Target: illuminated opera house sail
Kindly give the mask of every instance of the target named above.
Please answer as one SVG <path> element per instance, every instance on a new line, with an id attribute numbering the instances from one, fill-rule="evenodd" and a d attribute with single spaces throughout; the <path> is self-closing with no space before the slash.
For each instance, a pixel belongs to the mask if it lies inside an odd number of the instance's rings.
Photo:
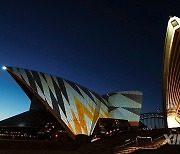
<path id="1" fill-rule="evenodd" d="M 163 75 L 163 108 L 165 120 L 165 123 L 168 128 L 176 127 L 180 127 L 180 18 L 175 17 L 171 17 L 168 22 L 167 30 L 166 35 L 164 51 L 164 56 Z"/>
<path id="2" fill-rule="evenodd" d="M 112 93 L 105 95 L 102 97 L 106 98 L 109 104 L 109 116 L 110 118 L 119 119 L 123 119 L 128 120 L 131 125 L 134 126 L 138 126 L 139 124 L 139 117 L 141 109 L 142 101 L 142 92 L 136 91 L 123 91 L 125 92 Z"/>
<path id="3" fill-rule="evenodd" d="M 140 112 L 142 101 L 142 93 L 134 91 L 128 92 L 116 93 L 112 95 L 101 96 L 90 90 L 72 82 L 53 75 L 26 69 L 11 67 L 6 67 L 6 69 L 24 91 L 31 101 L 30 110 L 37 110 L 44 106 L 56 119 L 65 129 L 68 133 L 74 140 L 75 135 L 83 134 L 91 137 L 99 119 L 120 119 L 128 121 L 133 126 L 137 126 L 139 122 L 140 116 Z"/>

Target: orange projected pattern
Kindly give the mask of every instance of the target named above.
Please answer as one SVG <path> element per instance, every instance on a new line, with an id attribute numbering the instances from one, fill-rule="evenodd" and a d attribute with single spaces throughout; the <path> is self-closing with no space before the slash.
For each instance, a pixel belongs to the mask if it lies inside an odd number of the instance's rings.
<path id="1" fill-rule="evenodd" d="M 66 80 L 62 79 L 58 77 L 43 73 L 25 69 L 17 68 L 12 68 L 8 67 L 8 71 L 16 80 L 20 81 L 20 84 L 23 84 L 40 97 L 52 110 L 53 113 L 59 117 L 72 132 L 74 135 L 81 134 L 91 135 L 97 122 L 99 117 L 105 118 L 109 118 L 108 111 L 108 102 L 93 92 L 81 86 Z"/>
<path id="2" fill-rule="evenodd" d="M 25 92 L 32 102 L 33 106 L 33 109 L 37 109 L 36 102 L 32 101 L 34 96 L 44 104 L 46 108 L 50 110 L 51 112 L 57 119 L 61 124 L 72 136 L 80 134 L 91 135 L 99 118 L 108 118 L 121 119 L 128 120 L 130 123 L 135 122 L 139 123 L 139 119 L 141 106 L 142 102 L 142 93 L 137 91 L 133 91 L 118 93 L 110 97 L 105 96 L 101 96 L 79 85 L 67 80 L 48 74 L 31 70 L 11 67 L 7 67 L 7 70 L 17 82 Z"/>

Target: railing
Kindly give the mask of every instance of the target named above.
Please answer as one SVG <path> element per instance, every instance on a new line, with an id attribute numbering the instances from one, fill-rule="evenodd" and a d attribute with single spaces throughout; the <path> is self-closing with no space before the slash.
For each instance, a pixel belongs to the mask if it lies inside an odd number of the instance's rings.
<path id="1" fill-rule="evenodd" d="M 131 141 L 120 146 L 116 146 L 114 149 L 114 153 L 116 154 L 127 153 L 131 153 L 141 149 L 157 149 L 161 147 L 167 143 L 168 141 L 169 140 L 165 139 L 163 135 L 158 137 L 153 140 L 152 137 L 143 137 L 137 136 L 135 140 Z M 150 139 L 151 143 L 150 144 L 146 143 L 148 142 L 144 143 L 144 145 L 139 144 L 138 140 L 139 138 L 144 139 Z"/>

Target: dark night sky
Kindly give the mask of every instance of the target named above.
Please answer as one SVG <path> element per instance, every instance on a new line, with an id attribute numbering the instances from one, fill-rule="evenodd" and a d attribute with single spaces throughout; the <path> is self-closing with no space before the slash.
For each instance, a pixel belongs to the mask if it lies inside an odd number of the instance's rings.
<path id="1" fill-rule="evenodd" d="M 169 1 L 151 1 L 139 0 L 135 1 L 107 0 L 89 0 L 84 1 L 52 0 L 25 0 L 0 0 L 0 62 L 1 66 L 5 65 L 26 68 L 36 70 L 53 74 L 75 82 L 88 88 L 100 94 L 104 94 L 110 92 L 129 90 L 139 90 L 144 93 L 143 102 L 143 108 L 142 112 L 156 111 L 156 109 L 161 108 L 161 94 L 162 64 L 163 50 L 167 24 L 170 15 L 180 17 L 180 10 L 177 2 Z M 0 75 L 0 119 L 22 112 L 28 109 L 29 105 L 29 100 L 8 73 L 1 70 Z"/>

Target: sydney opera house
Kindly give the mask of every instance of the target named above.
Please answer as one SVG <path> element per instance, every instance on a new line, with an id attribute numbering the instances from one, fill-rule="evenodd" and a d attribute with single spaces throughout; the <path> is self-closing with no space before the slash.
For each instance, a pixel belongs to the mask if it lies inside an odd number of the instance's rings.
<path id="1" fill-rule="evenodd" d="M 35 135 L 30 134 L 29 136 L 34 136 L 43 138 L 43 132 L 47 137 L 47 132 L 49 135 L 49 139 L 55 139 L 59 137 L 57 136 L 62 136 L 62 132 L 66 134 L 63 140 L 67 140 L 67 138 L 71 138 L 73 140 L 80 140 L 86 138 L 86 140 L 90 140 L 89 137 L 97 136 L 103 134 L 108 134 L 113 131 L 121 130 L 122 128 L 127 129 L 130 127 L 137 127 L 139 124 L 141 105 L 142 107 L 142 92 L 136 91 L 128 91 L 113 93 L 108 94 L 101 96 L 90 90 L 72 82 L 49 74 L 44 73 L 26 69 L 10 67 L 4 67 L 8 72 L 15 80 L 27 95 L 31 101 L 30 109 L 26 112 L 4 120 L 0 122 L 0 127 L 12 126 L 17 129 L 20 127 L 21 129 L 26 128 L 37 128 L 33 131 Z M 26 133 L 27 138 L 28 137 L 28 133 Z"/>
<path id="2" fill-rule="evenodd" d="M 7 149 L 18 149 L 14 147 L 21 147 L 21 149 L 30 150 L 35 149 L 43 153 L 39 150 L 57 150 L 58 153 L 67 151 L 71 153 L 81 154 L 84 153 L 88 154 L 101 153 L 114 154 L 138 152 L 146 153 L 175 153 L 179 152 L 180 116 L 180 18 L 174 17 L 170 17 L 168 23 L 165 41 L 164 50 L 162 84 L 162 99 L 163 113 L 158 111 L 150 113 L 141 113 L 142 101 L 143 93 L 139 91 L 128 91 L 116 92 L 100 95 L 84 87 L 72 82 L 53 75 L 32 70 L 13 67 L 3 67 L 13 78 L 26 94 L 31 102 L 29 110 L 23 113 L 14 116 L 4 120 L 0 121 L 0 144 Z"/>

